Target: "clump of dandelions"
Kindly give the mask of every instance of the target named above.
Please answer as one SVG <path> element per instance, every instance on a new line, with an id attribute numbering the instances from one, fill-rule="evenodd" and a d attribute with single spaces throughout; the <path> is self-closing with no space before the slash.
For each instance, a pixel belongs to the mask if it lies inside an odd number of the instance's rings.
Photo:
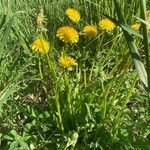
<path id="1" fill-rule="evenodd" d="M 74 22 L 78 23 L 80 20 L 80 14 L 78 10 L 77 12 L 77 10 L 72 8 L 68 8 L 66 11 L 66 13 L 70 20 L 72 20 Z"/>
<path id="2" fill-rule="evenodd" d="M 61 40 L 66 43 L 70 43 L 73 44 L 78 42 L 79 40 L 79 35 L 76 29 L 72 27 L 68 26 L 62 26 L 64 27 L 60 27 L 57 31 L 57 32 L 56 36 Z"/>

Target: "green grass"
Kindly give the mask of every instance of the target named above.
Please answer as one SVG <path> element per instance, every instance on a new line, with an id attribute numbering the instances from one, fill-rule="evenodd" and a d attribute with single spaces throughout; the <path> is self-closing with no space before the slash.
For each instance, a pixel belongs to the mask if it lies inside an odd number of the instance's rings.
<path id="1" fill-rule="evenodd" d="M 33 150 L 73 149 L 77 150 L 98 149 L 102 150 L 109 149 L 134 149 L 149 150 L 150 130 L 148 125 L 149 119 L 149 91 L 150 87 L 149 66 L 149 32 L 146 25 L 146 2 L 148 10 L 150 6 L 148 1 L 141 0 L 140 2 L 134 0 L 126 1 L 121 0 L 119 4 L 117 1 L 101 0 L 84 0 L 80 1 L 56 0 L 50 1 L 46 0 L 40 1 L 18 0 L 20 1 L 1 0 L 0 3 L 0 148 L 6 150 Z M 78 43 L 72 45 L 61 42 L 56 35 L 58 28 L 65 25 L 70 25 L 77 29 L 80 33 Z M 34 40 L 41 35 L 39 31 L 45 28 L 49 31 L 42 33 L 42 36 L 49 41 L 51 48 L 47 55 L 41 55 L 36 53 L 31 49 L 31 45 Z M 70 70 L 64 69 L 60 66 L 58 60 L 63 52 L 76 59 L 78 66 L 74 67 Z M 98 35 L 92 39 L 85 37 L 82 32 L 83 27 L 88 24 L 95 24 L 98 28 Z M 116 28 L 110 32 L 103 30 L 98 27 L 99 20 L 106 17 L 116 23 Z M 70 7 L 77 9 L 81 14 L 81 19 L 79 23 L 74 23 L 65 15 L 65 10 Z M 37 26 L 36 20 L 41 7 L 43 7 L 45 21 L 42 26 Z M 131 28 L 132 24 L 140 21 L 143 27 L 138 31 Z"/>

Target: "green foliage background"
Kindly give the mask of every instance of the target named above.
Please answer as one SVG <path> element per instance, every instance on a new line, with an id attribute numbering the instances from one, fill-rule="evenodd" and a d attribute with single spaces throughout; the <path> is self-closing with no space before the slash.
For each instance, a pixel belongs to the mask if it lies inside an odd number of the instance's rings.
<path id="1" fill-rule="evenodd" d="M 115 30 L 110 33 L 99 29 L 99 33 L 97 37 L 93 39 L 86 38 L 82 33 L 83 27 L 88 24 L 93 24 L 98 26 L 99 20 L 103 18 L 107 15 L 111 18 L 117 20 L 119 25 L 125 23 L 118 19 L 115 6 L 113 1 L 105 0 L 71 0 L 44 0 L 40 1 L 22 0 L 1 0 L 0 3 L 0 145 L 1 149 L 18 150 L 22 150 L 35 149 L 39 150 L 72 149 L 82 150 L 93 149 L 139 149 L 148 150 L 150 146 L 149 112 L 147 92 L 137 73 L 133 64 L 127 42 L 120 27 L 116 27 Z M 138 31 L 134 31 L 129 27 L 138 21 L 135 17 L 140 17 L 140 2 L 133 0 L 120 0 L 120 9 L 128 26 L 127 30 L 129 31 L 139 52 L 141 63 L 146 64 L 142 39 L 137 35 L 142 35 L 142 30 Z M 50 42 L 52 48 L 49 53 L 49 58 L 33 53 L 31 47 L 31 43 L 38 37 L 39 33 L 37 29 L 36 19 L 41 7 L 43 7 L 45 19 L 44 27 L 49 30 L 44 35 L 46 39 Z M 69 25 L 75 27 L 80 33 L 80 41 L 75 45 L 65 45 L 56 38 L 56 33 L 58 28 L 65 25 Z M 78 61 L 78 67 L 68 71 L 64 71 L 58 64 L 58 60 L 63 50 Z M 77 9 L 81 14 L 81 21 L 77 24 L 73 23 L 66 17 L 65 10 L 70 7 Z M 41 68 L 43 77 L 42 79 L 38 68 Z M 52 73 L 52 66 L 56 73 L 55 77 Z M 150 4 L 147 0 L 147 10 Z M 51 68 L 48 62 L 51 62 Z"/>

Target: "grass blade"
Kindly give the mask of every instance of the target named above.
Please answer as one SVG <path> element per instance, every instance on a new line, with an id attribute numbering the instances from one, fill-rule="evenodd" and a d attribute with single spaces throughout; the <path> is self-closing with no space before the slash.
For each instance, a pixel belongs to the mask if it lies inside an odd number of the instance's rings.
<path id="1" fill-rule="evenodd" d="M 142 22 L 143 34 L 143 42 L 145 55 L 146 65 L 147 76 L 148 84 L 148 92 L 150 92 L 150 53 L 149 49 L 148 36 L 148 32 L 147 25 L 143 23 Z M 146 11 L 146 4 L 145 0 L 141 0 L 140 2 L 141 16 L 142 19 L 147 22 Z"/>
<path id="2" fill-rule="evenodd" d="M 138 73 L 142 82 L 143 82 L 146 87 L 147 88 L 148 88 L 147 73 L 143 64 L 140 60 L 140 56 L 138 52 L 138 50 L 134 42 L 133 43 L 133 39 L 131 33 L 129 33 L 125 30 L 123 28 L 124 35 L 128 44 L 128 45 L 131 55 L 132 58 L 136 68 L 136 70 Z M 121 10 L 117 1 L 115 0 L 114 1 L 114 3 L 118 18 L 119 21 L 123 24 L 127 25 L 127 24 L 121 12 Z"/>

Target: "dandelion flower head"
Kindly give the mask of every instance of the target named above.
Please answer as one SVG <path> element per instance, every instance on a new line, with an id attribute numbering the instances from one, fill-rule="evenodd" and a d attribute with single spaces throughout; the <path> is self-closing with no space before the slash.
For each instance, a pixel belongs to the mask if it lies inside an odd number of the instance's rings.
<path id="1" fill-rule="evenodd" d="M 73 44 L 78 42 L 79 40 L 79 35 L 76 29 L 72 27 L 68 26 L 63 26 L 65 27 L 60 27 L 57 31 L 57 32 L 56 36 L 60 38 L 59 39 L 66 43 L 70 43 Z"/>
<path id="2" fill-rule="evenodd" d="M 96 36 L 97 34 L 97 28 L 93 25 L 88 25 L 84 27 L 83 31 L 85 34 L 87 36 L 91 38 Z"/>
<path id="3" fill-rule="evenodd" d="M 31 46 L 32 50 L 34 50 L 36 52 L 44 54 L 48 53 L 50 45 L 49 47 L 49 45 L 48 41 L 45 41 L 47 40 L 40 38 L 42 39 L 37 39 L 33 42 Z"/>
<path id="4" fill-rule="evenodd" d="M 74 59 L 72 57 L 68 56 L 63 56 L 63 55 L 59 58 L 59 62 L 60 66 L 61 66 L 65 69 L 71 68 L 73 66 L 77 66 L 78 65 Z"/>
<path id="5" fill-rule="evenodd" d="M 80 14 L 77 10 L 72 8 L 68 8 L 66 11 L 66 13 L 69 18 L 70 19 L 74 22 L 78 23 L 80 20 Z"/>
<path id="6" fill-rule="evenodd" d="M 112 31 L 115 27 L 115 25 L 111 20 L 107 19 L 104 19 L 100 20 L 99 24 L 100 28 L 108 31 Z"/>
<path id="7" fill-rule="evenodd" d="M 140 23 L 136 23 L 132 25 L 132 28 L 136 30 L 139 30 L 141 26 L 141 24 Z"/>

